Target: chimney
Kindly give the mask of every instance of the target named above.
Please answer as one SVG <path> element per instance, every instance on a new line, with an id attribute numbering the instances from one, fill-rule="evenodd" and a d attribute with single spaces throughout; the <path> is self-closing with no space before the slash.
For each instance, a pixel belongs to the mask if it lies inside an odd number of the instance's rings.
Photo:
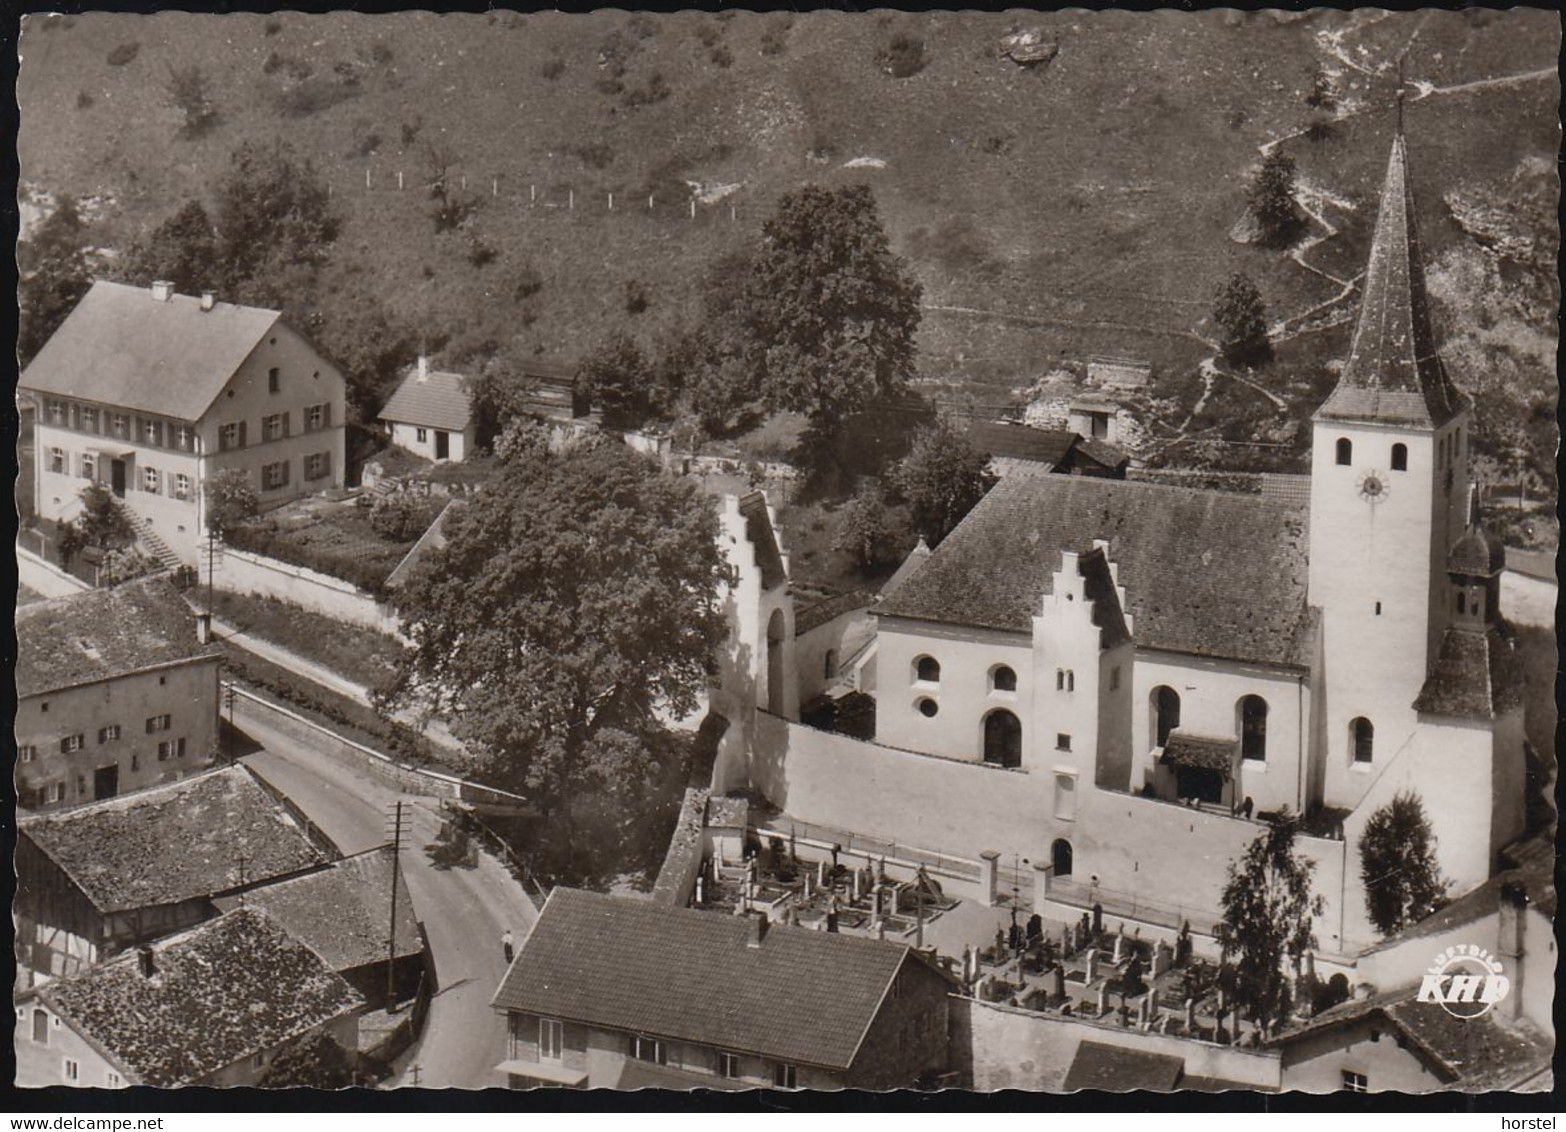
<path id="1" fill-rule="evenodd" d="M 151 285 L 151 295 L 155 302 L 168 302 L 174 293 L 174 283 L 167 281 L 154 281 Z"/>
<path id="2" fill-rule="evenodd" d="M 200 304 L 201 311 L 209 311 L 213 309 L 215 302 L 215 293 L 209 290 L 201 291 Z"/>
<path id="3" fill-rule="evenodd" d="M 769 924 L 768 917 L 764 914 L 749 917 L 747 945 L 750 949 L 760 948 L 767 932 Z"/>
<path id="4" fill-rule="evenodd" d="M 198 643 L 202 645 L 208 644 L 211 639 L 211 613 L 198 613 L 196 617 L 196 632 Z"/>
<path id="5" fill-rule="evenodd" d="M 157 972 L 154 953 L 150 946 L 142 946 L 137 948 L 138 965 L 141 976 L 149 979 L 155 976 Z"/>
<path id="6" fill-rule="evenodd" d="M 421 383 L 426 382 L 429 375 L 428 358 L 423 355 L 419 355 L 417 362 L 417 381 Z"/>

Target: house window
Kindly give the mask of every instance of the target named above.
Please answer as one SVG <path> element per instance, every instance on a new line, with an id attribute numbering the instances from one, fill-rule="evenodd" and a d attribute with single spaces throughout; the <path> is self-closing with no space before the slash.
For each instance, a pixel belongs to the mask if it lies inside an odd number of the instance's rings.
<path id="1" fill-rule="evenodd" d="M 329 422 L 329 405 L 325 404 L 308 406 L 305 412 L 305 428 L 307 432 L 320 430 L 326 427 Z"/>
<path id="2" fill-rule="evenodd" d="M 774 1087 L 781 1089 L 797 1089 L 797 1070 L 793 1064 L 779 1062 L 774 1065 L 773 1080 Z"/>
<path id="3" fill-rule="evenodd" d="M 919 683 L 938 684 L 940 680 L 940 664 L 935 658 L 928 656 L 920 656 L 915 663 L 915 678 Z"/>
<path id="4" fill-rule="evenodd" d="M 264 1068 L 266 1063 L 264 1051 L 253 1054 L 251 1061 L 251 1067 L 256 1070 Z"/>
<path id="5" fill-rule="evenodd" d="M 32 1040 L 36 1043 L 49 1045 L 49 1020 L 47 1012 L 40 1008 L 35 1008 L 32 1013 Z"/>
<path id="6" fill-rule="evenodd" d="M 1058 750 L 1070 752 L 1072 740 L 1070 735 L 1066 733 L 1057 733 L 1057 741 L 1056 745 Z"/>
<path id="7" fill-rule="evenodd" d="M 160 762 L 167 761 L 171 758 L 183 757 L 185 750 L 185 741 L 183 737 L 176 740 L 163 741 L 158 743 L 157 757 Z"/>
<path id="8" fill-rule="evenodd" d="M 1074 820 L 1076 816 L 1076 805 L 1075 776 L 1068 774 L 1056 774 L 1055 779 L 1055 818 L 1063 820 Z"/>
<path id="9" fill-rule="evenodd" d="M 169 730 L 171 726 L 171 717 L 168 713 L 146 718 L 146 733 L 151 734 Z"/>
<path id="10" fill-rule="evenodd" d="M 48 399 L 45 403 L 45 408 L 51 424 L 58 425 L 63 425 L 65 421 L 65 410 L 64 403 L 58 400 Z"/>
<path id="11" fill-rule="evenodd" d="M 993 670 L 991 684 L 992 690 L 1010 692 L 1016 691 L 1017 685 L 1017 676 L 1013 669 L 1005 665 L 1000 665 Z"/>
<path id="12" fill-rule="evenodd" d="M 242 429 L 242 422 L 233 422 L 221 425 L 218 434 L 220 451 L 234 450 L 243 446 Z"/>
<path id="13" fill-rule="evenodd" d="M 1341 465 L 1350 465 L 1352 461 L 1352 442 L 1347 438 L 1339 438 L 1336 442 L 1336 464 Z"/>
<path id="14" fill-rule="evenodd" d="M 330 463 L 330 452 L 325 452 L 307 455 L 304 463 L 305 479 L 314 480 L 326 477 L 329 473 Z"/>
<path id="15" fill-rule="evenodd" d="M 916 706 L 921 715 L 927 718 L 933 718 L 938 714 L 939 708 L 938 704 L 934 699 L 927 697 L 922 697 L 916 702 Z"/>
<path id="16" fill-rule="evenodd" d="M 81 458 L 81 477 L 90 481 L 95 480 L 95 457 L 90 453 L 85 453 Z"/>
<path id="17" fill-rule="evenodd" d="M 287 486 L 289 465 L 287 461 L 281 461 L 263 466 L 263 487 L 268 490 L 280 489 Z"/>
<path id="18" fill-rule="evenodd" d="M 425 443 L 428 439 L 428 430 L 424 427 L 416 427 L 416 441 L 419 443 Z"/>
<path id="19" fill-rule="evenodd" d="M 119 1088 L 124 1084 L 119 1074 L 112 1071 L 106 1071 L 106 1087 L 111 1088 Z"/>
<path id="20" fill-rule="evenodd" d="M 1407 446 L 1401 443 L 1397 443 L 1392 446 L 1390 460 L 1392 471 L 1407 471 Z"/>
<path id="21" fill-rule="evenodd" d="M 716 1056 L 716 1066 L 718 1075 L 728 1079 L 736 1079 L 741 1076 L 740 1059 L 737 1054 L 719 1051 Z"/>
<path id="22" fill-rule="evenodd" d="M 130 420 L 128 414 L 117 413 L 112 416 L 112 431 L 114 436 L 119 439 L 129 439 Z"/>
<path id="23" fill-rule="evenodd" d="M 273 441 L 288 437 L 288 413 L 281 413 L 267 416 L 263 418 L 263 427 L 266 439 Z"/>
<path id="24" fill-rule="evenodd" d="M 158 470 L 148 467 L 143 469 L 143 489 L 145 493 L 157 494 L 159 490 L 160 479 Z"/>
<path id="25" fill-rule="evenodd" d="M 171 438 L 177 450 L 186 451 L 191 450 L 193 443 L 193 430 L 188 426 L 180 426 L 177 431 L 171 430 Z"/>
<path id="26" fill-rule="evenodd" d="M 173 492 L 174 498 L 181 500 L 188 500 L 191 495 L 191 481 L 188 475 L 182 474 L 176 474 L 174 478 Z"/>
<path id="27" fill-rule="evenodd" d="M 33 762 L 36 758 L 36 746 L 29 744 L 20 746 L 18 750 L 19 761 L 23 763 L 28 763 Z"/>
<path id="28" fill-rule="evenodd" d="M 1068 692 L 1074 692 L 1074 670 L 1067 670 L 1065 674 L 1065 690 Z"/>
<path id="29" fill-rule="evenodd" d="M 1368 765 L 1373 759 L 1373 739 L 1374 729 L 1372 723 L 1364 717 L 1357 717 L 1350 723 L 1353 754 L 1353 762 Z"/>
<path id="30" fill-rule="evenodd" d="M 150 446 L 158 447 L 162 445 L 162 423 L 155 420 L 143 420 L 143 437 L 146 444 Z"/>
<path id="31" fill-rule="evenodd" d="M 662 1041 L 649 1037 L 638 1035 L 632 1038 L 632 1057 L 637 1060 L 658 1064 L 666 1064 L 666 1051 Z"/>
<path id="32" fill-rule="evenodd" d="M 100 430 L 100 422 L 99 411 L 95 408 L 83 406 L 81 410 L 80 426 L 82 430 L 94 434 L 98 434 Z"/>
<path id="33" fill-rule="evenodd" d="M 1057 681 L 1057 691 L 1063 691 L 1065 688 L 1065 672 L 1061 669 L 1057 669 L 1056 677 Z"/>
<path id="34" fill-rule="evenodd" d="M 79 1062 L 73 1059 L 64 1059 L 63 1068 L 63 1072 L 64 1080 L 68 1083 L 77 1083 L 79 1080 Z"/>
<path id="35" fill-rule="evenodd" d="M 98 735 L 98 743 L 103 744 L 112 741 L 120 740 L 121 736 L 121 728 L 119 724 L 113 724 L 100 728 Z"/>
<path id="36" fill-rule="evenodd" d="M 1365 1074 L 1345 1069 L 1341 1071 L 1342 1088 L 1346 1091 L 1360 1093 L 1368 1093 L 1368 1078 Z"/>
<path id="37" fill-rule="evenodd" d="M 541 1060 L 560 1061 L 563 1055 L 563 1024 L 560 1020 L 540 1018 L 539 1023 L 539 1055 Z"/>
<path id="38" fill-rule="evenodd" d="M 1453 439 L 1454 445 L 1454 455 L 1461 455 L 1463 435 L 1460 426 L 1455 430 Z"/>
<path id="39" fill-rule="evenodd" d="M 131 770 L 134 772 L 139 771 L 140 767 L 139 754 L 133 752 L 131 756 Z"/>
<path id="40" fill-rule="evenodd" d="M 275 367 L 268 370 L 268 389 L 270 394 L 277 394 L 280 390 L 280 370 Z"/>
<path id="41" fill-rule="evenodd" d="M 66 470 L 66 454 L 63 449 L 55 447 L 50 449 L 50 472 L 58 474 L 65 474 Z"/>
<path id="42" fill-rule="evenodd" d="M 82 750 L 84 745 L 84 737 L 81 733 L 61 738 L 60 745 L 61 752 L 67 754 L 76 752 Z"/>
<path id="43" fill-rule="evenodd" d="M 1110 690 L 1115 691 L 1120 688 L 1121 670 L 1119 666 L 1115 666 L 1111 671 L 1110 682 Z"/>
<path id="44" fill-rule="evenodd" d="M 64 801 L 64 784 L 61 782 L 54 782 L 47 785 L 45 789 L 45 803 L 52 804 Z"/>
<path id="45" fill-rule="evenodd" d="M 1239 708 L 1242 758 L 1257 761 L 1265 761 L 1268 706 L 1265 700 L 1256 695 L 1247 695 L 1239 701 Z"/>

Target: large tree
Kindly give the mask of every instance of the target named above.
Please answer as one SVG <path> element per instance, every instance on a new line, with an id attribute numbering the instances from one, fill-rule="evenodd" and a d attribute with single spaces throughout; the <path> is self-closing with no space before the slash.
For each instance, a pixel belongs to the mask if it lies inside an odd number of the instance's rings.
<path id="1" fill-rule="evenodd" d="M 1272 359 L 1272 349 L 1267 326 L 1265 305 L 1255 284 L 1246 274 L 1236 272 L 1220 289 L 1215 300 L 1213 318 L 1221 333 L 1220 347 L 1224 360 L 1232 364 L 1250 367 L 1264 364 Z"/>
<path id="2" fill-rule="evenodd" d="M 1250 210 L 1257 223 L 1261 241 L 1269 247 L 1288 247 L 1302 231 L 1301 215 L 1295 201 L 1296 181 L 1296 166 L 1292 157 L 1274 148 L 1265 158 L 1252 183 L 1249 198 Z"/>
<path id="3" fill-rule="evenodd" d="M 146 239 L 131 249 L 123 271 L 128 281 L 144 285 L 154 280 L 165 280 L 173 283 L 177 292 L 191 294 L 203 289 L 221 289 L 226 283 L 217 255 L 217 235 L 209 214 L 199 201 L 189 200 L 178 210 L 157 226 Z"/>
<path id="4" fill-rule="evenodd" d="M 903 533 L 895 519 L 883 485 L 878 478 L 866 478 L 842 507 L 841 525 L 833 544 L 834 549 L 846 552 L 860 570 L 868 570 L 896 560 Z"/>
<path id="5" fill-rule="evenodd" d="M 602 410 L 606 424 L 619 428 L 639 428 L 664 406 L 665 399 L 659 385 L 659 375 L 654 364 L 631 337 L 617 331 L 583 360 L 578 369 L 577 382 L 595 406 Z"/>
<path id="6" fill-rule="evenodd" d="M 17 351 L 20 366 L 28 364 L 88 290 L 92 281 L 84 251 L 84 226 L 75 202 L 71 197 L 62 196 L 56 202 L 53 210 L 17 248 L 18 288 L 18 336 Z"/>
<path id="7" fill-rule="evenodd" d="M 290 295 L 279 274 L 292 266 L 315 266 L 324 260 L 342 225 L 331 203 L 328 187 L 309 160 L 299 158 L 287 144 L 264 145 L 245 142 L 232 152 L 229 166 L 214 185 L 217 255 L 227 290 L 273 305 L 282 305 Z"/>
<path id="8" fill-rule="evenodd" d="M 1419 795 L 1403 791 L 1371 814 L 1358 845 L 1367 911 L 1375 928 L 1386 937 L 1430 914 L 1440 906 L 1447 889 L 1436 854 L 1436 841 Z"/>
<path id="9" fill-rule="evenodd" d="M 829 433 L 841 419 L 907 382 L 914 372 L 921 289 L 903 260 L 892 251 L 868 186 L 859 185 L 830 190 L 811 185 L 785 195 L 763 228 L 764 240 L 749 269 L 745 308 L 751 363 L 760 377 L 761 388 L 772 407 L 804 412 Z"/>
<path id="10" fill-rule="evenodd" d="M 907 455 L 896 467 L 892 478 L 894 484 L 911 506 L 914 525 L 932 546 L 936 545 L 963 519 L 996 482 L 989 469 L 989 459 L 947 421 L 940 420 L 916 432 Z"/>
<path id="11" fill-rule="evenodd" d="M 1259 1025 L 1270 1028 L 1285 1020 L 1291 1007 L 1285 964 L 1298 964 L 1304 953 L 1314 945 L 1310 921 L 1323 910 L 1323 899 L 1310 893 L 1314 864 L 1296 851 L 1297 822 L 1286 815 L 1277 820 L 1248 847 L 1240 859 L 1229 864 L 1227 881 L 1220 900 L 1224 917 L 1217 930 L 1225 962 L 1232 965 L 1234 994 L 1238 1004 Z"/>
<path id="12" fill-rule="evenodd" d="M 518 422 L 497 441 L 499 476 L 446 524 L 447 542 L 400 592 L 397 601 L 405 632 L 413 641 L 396 695 L 421 698 L 452 718 L 455 731 L 489 758 L 494 774 L 546 808 L 557 805 L 586 779 L 637 758 L 627 740 L 654 730 L 655 709 L 680 717 L 693 711 L 727 627 L 717 605 L 717 589 L 729 570 L 718 544 L 717 514 L 695 486 L 661 470 L 654 461 L 605 436 L 590 437 L 551 453 L 544 430 Z"/>

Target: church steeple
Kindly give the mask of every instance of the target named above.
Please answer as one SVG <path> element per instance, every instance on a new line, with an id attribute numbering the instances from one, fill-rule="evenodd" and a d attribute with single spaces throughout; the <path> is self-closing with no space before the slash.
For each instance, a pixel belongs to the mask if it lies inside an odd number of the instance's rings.
<path id="1" fill-rule="evenodd" d="M 1429 311 L 1414 201 L 1408 176 L 1406 146 L 1401 127 L 1402 90 L 1398 93 L 1398 125 L 1386 172 L 1369 260 L 1362 287 L 1362 302 L 1348 360 L 1336 388 L 1317 412 L 1317 419 L 1374 422 L 1423 428 L 1440 428 L 1464 408 L 1464 397 L 1449 381 L 1437 349 Z"/>

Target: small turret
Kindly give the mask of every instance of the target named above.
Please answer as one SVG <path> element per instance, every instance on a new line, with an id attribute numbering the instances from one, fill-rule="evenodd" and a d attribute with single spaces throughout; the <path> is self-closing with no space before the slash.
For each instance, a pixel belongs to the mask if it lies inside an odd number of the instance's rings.
<path id="1" fill-rule="evenodd" d="M 1451 583 L 1453 627 L 1481 632 L 1499 618 L 1499 580 L 1505 566 L 1505 549 L 1499 539 L 1485 530 L 1482 522 L 1480 492 L 1477 485 L 1470 485 L 1467 522 L 1463 533 L 1452 547 L 1447 557 L 1447 572 Z"/>

